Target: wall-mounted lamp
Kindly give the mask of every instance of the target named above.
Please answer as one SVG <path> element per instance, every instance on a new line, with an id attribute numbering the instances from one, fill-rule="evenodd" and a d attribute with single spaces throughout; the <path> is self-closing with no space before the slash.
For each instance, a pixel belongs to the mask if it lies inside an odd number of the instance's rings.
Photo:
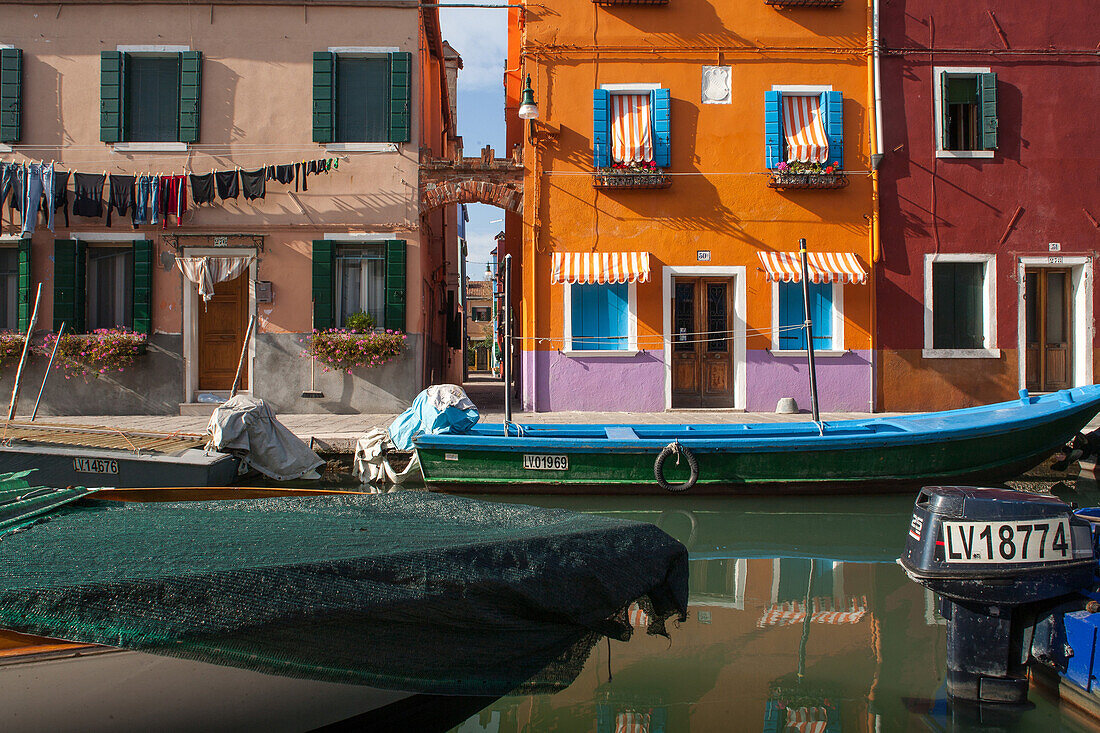
<path id="1" fill-rule="evenodd" d="M 523 90 L 518 113 L 519 119 L 530 120 L 538 119 L 539 111 L 534 97 L 534 93 L 531 84 L 531 78 L 529 74 L 526 77 L 526 82 Z"/>

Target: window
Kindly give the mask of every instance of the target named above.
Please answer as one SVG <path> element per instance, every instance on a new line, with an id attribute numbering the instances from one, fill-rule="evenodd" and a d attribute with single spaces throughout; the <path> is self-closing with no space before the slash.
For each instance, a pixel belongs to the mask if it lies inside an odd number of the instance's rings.
<path id="1" fill-rule="evenodd" d="M 382 245 L 341 245 L 336 250 L 337 324 L 341 327 L 345 326 L 348 316 L 361 312 L 371 315 L 376 325 L 381 326 L 384 321 L 385 295 L 385 255 Z"/>
<path id="2" fill-rule="evenodd" d="M 391 143 L 408 142 L 410 138 L 410 93 L 411 53 L 403 52 L 366 49 L 316 52 L 313 57 L 313 140 L 319 143 Z"/>
<path id="3" fill-rule="evenodd" d="M 934 96 L 937 134 L 937 153 L 944 157 L 991 157 L 997 146 L 997 126 L 996 74 L 990 73 L 987 68 L 937 68 L 935 70 L 936 87 Z"/>
<path id="4" fill-rule="evenodd" d="M 594 91 L 593 104 L 593 155 L 595 169 L 609 169 L 616 163 L 640 165 L 651 161 L 657 168 L 664 169 L 671 165 L 670 127 L 670 91 L 651 84 L 633 85 L 607 85 Z"/>
<path id="5" fill-rule="evenodd" d="M 575 350 L 625 350 L 629 348 L 629 285 L 625 283 L 611 284 L 569 284 L 571 299 L 571 348 Z"/>
<path id="6" fill-rule="evenodd" d="M 19 293 L 18 270 L 18 249 L 11 247 L 0 248 L 0 331 L 18 329 L 18 303 Z"/>
<path id="7" fill-rule="evenodd" d="M 994 255 L 941 255 L 925 256 L 925 357 L 934 358 L 998 357 L 999 353 L 993 346 L 996 328 L 995 317 Z"/>
<path id="8" fill-rule="evenodd" d="M 471 317 L 474 322 L 488 322 L 490 319 L 490 309 L 487 307 L 473 307 L 471 311 Z"/>
<path id="9" fill-rule="evenodd" d="M 804 86 L 777 86 L 765 93 L 765 160 L 767 169 L 775 169 L 782 163 L 797 161 L 808 163 L 839 163 L 842 171 L 844 166 L 843 119 L 843 94 L 826 87 Z"/>
<path id="10" fill-rule="evenodd" d="M 132 247 L 94 246 L 87 248 L 87 298 L 86 327 L 88 331 L 104 328 L 132 328 L 133 318 L 133 252 Z"/>
<path id="11" fill-rule="evenodd" d="M 787 282 L 779 282 L 774 293 L 778 300 L 778 349 L 782 351 L 807 349 L 807 333 L 802 327 L 805 321 L 805 311 L 802 287 L 801 283 Z M 834 350 L 834 334 L 834 290 L 840 288 L 830 283 L 811 283 L 809 287 L 809 297 L 814 333 L 814 350 Z"/>
<path id="12" fill-rule="evenodd" d="M 101 52 L 100 102 L 100 140 L 115 144 L 138 143 L 196 143 L 199 139 L 202 53 L 181 47 L 122 47 L 117 51 Z"/>

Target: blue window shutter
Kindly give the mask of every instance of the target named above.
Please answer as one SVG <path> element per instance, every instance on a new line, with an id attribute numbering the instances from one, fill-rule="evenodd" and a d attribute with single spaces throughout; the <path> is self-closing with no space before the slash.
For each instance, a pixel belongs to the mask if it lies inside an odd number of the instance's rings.
<path id="1" fill-rule="evenodd" d="M 607 168 L 611 167 L 610 91 L 602 89 L 595 89 L 593 96 L 593 164 L 596 169 Z"/>
<path id="2" fill-rule="evenodd" d="M 589 349 L 598 348 L 598 342 L 593 341 L 592 337 L 597 335 L 597 305 L 593 286 L 575 284 L 570 286 L 572 290 L 572 310 L 571 319 L 573 340 L 572 349 Z"/>
<path id="3" fill-rule="evenodd" d="M 993 150 L 997 148 L 997 130 L 998 126 L 996 86 L 996 73 L 983 73 L 978 75 L 978 87 L 981 117 L 982 150 Z"/>
<path id="4" fill-rule="evenodd" d="M 829 144 L 829 163 L 838 162 L 842 171 L 844 167 L 843 105 L 842 91 L 827 91 L 822 94 L 822 102 L 824 125 Z"/>
<path id="5" fill-rule="evenodd" d="M 609 313 L 609 330 L 607 334 L 610 338 L 606 341 L 608 349 L 628 349 L 629 284 L 623 283 L 607 286 Z"/>
<path id="6" fill-rule="evenodd" d="M 804 323 L 801 283 L 779 283 L 778 287 L 779 297 L 779 324 L 780 328 L 779 349 L 784 350 L 805 349 L 805 332 L 797 329 Z"/>
<path id="7" fill-rule="evenodd" d="M 671 166 L 671 139 L 670 116 L 670 89 L 656 89 L 651 92 L 652 121 L 654 161 L 658 168 L 666 169 Z"/>
<path id="8" fill-rule="evenodd" d="M 782 160 L 782 154 L 781 93 L 777 91 L 765 91 L 765 154 L 766 168 L 775 169 Z"/>
<path id="9" fill-rule="evenodd" d="M 611 320 L 609 299 L 610 289 L 606 286 L 593 285 L 592 288 L 595 296 L 596 310 L 596 324 L 595 335 L 597 339 L 595 348 L 601 350 L 611 349 L 609 338 L 611 334 Z"/>
<path id="10" fill-rule="evenodd" d="M 833 287 L 831 283 L 812 284 L 810 292 L 811 308 L 814 332 L 814 346 L 816 350 L 827 349 L 832 349 L 832 299 Z"/>

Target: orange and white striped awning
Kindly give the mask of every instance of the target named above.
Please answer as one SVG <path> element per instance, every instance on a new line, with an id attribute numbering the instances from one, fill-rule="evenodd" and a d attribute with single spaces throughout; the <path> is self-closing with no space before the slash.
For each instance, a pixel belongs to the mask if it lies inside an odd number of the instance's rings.
<path id="1" fill-rule="evenodd" d="M 615 163 L 653 162 L 653 148 L 650 111 L 650 96 L 646 94 L 612 94 L 611 99 L 612 158 Z"/>
<path id="2" fill-rule="evenodd" d="M 857 257 L 852 253 L 824 252 L 809 252 L 808 257 L 808 266 L 811 283 L 827 283 L 836 282 L 850 284 L 856 283 L 864 285 L 867 281 L 867 273 L 860 264 Z M 759 258 L 765 270 L 767 280 L 775 282 L 801 282 L 801 266 L 799 252 L 758 252 Z"/>
<path id="3" fill-rule="evenodd" d="M 866 598 L 851 598 L 846 605 L 835 605 L 832 598 L 817 598 L 813 602 L 814 611 L 811 617 L 811 622 L 835 625 L 860 623 L 866 613 Z M 756 623 L 758 628 L 773 626 L 788 626 L 802 623 L 806 617 L 806 606 L 798 601 L 771 605 Z"/>
<path id="4" fill-rule="evenodd" d="M 552 284 L 591 284 L 648 282 L 650 274 L 649 252 L 636 252 L 594 253 L 554 253 L 552 257 L 552 267 L 551 280 Z"/>
<path id="5" fill-rule="evenodd" d="M 821 115 L 820 96 L 800 96 L 783 94 L 782 98 L 783 106 L 782 114 L 788 161 L 827 163 L 828 158 L 828 141 Z"/>

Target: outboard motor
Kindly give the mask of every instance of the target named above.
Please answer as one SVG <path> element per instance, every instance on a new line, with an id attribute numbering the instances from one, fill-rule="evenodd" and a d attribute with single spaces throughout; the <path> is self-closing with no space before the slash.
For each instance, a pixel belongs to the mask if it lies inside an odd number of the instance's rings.
<path id="1" fill-rule="evenodd" d="M 1056 498 L 1009 490 L 952 486 L 922 488 L 916 502 L 903 557 L 898 560 L 910 578 L 941 596 L 941 613 L 947 621 L 947 690 L 953 698 L 983 703 L 1026 703 L 1028 682 L 1026 665 L 1031 647 L 1031 636 L 1036 619 L 1066 596 L 1092 587 L 1097 567 L 1096 545 L 1089 522 L 1075 515 L 1071 507 Z"/>

